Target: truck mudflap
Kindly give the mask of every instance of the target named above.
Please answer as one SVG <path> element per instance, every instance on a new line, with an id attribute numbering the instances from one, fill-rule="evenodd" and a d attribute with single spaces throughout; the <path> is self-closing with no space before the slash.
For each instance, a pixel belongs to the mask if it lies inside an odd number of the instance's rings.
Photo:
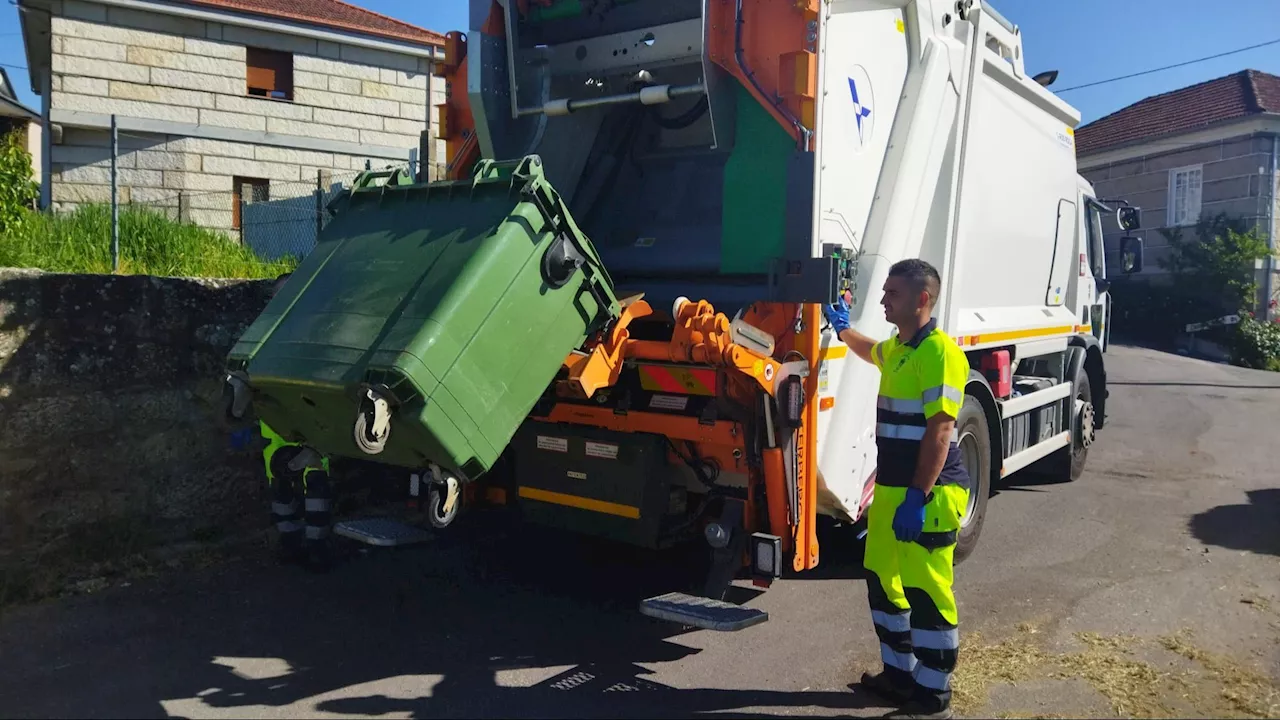
<path id="1" fill-rule="evenodd" d="M 470 480 L 490 469 L 570 354 L 622 312 L 611 282 L 595 250 L 544 175 L 539 156 L 505 162 L 481 161 L 470 179 L 419 184 L 401 170 L 365 173 L 329 204 L 334 217 L 321 234 L 318 244 L 233 347 L 227 360 L 232 415 L 246 416 L 250 409 L 280 435 L 328 455 L 354 457 Z"/>

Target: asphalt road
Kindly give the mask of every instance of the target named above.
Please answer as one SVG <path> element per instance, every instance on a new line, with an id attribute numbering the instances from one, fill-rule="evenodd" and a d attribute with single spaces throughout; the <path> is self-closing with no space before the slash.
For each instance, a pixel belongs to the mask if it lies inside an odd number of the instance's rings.
<path id="1" fill-rule="evenodd" d="M 810 576 L 783 582 L 751 602 L 771 612 L 770 622 L 739 634 L 688 632 L 638 615 L 636 601 L 672 587 L 660 561 L 643 553 L 619 556 L 600 544 L 533 531 L 465 534 L 423 548 L 365 555 L 322 577 L 246 562 L 8 612 L 0 622 L 0 714 L 9 717 L 523 717 L 672 716 L 881 715 L 887 710 L 848 687 L 878 656 L 855 552 L 848 533 L 824 536 L 822 567 Z M 1080 632 L 1153 638 L 1189 628 L 1203 648 L 1255 668 L 1271 683 L 1280 670 L 1280 476 L 1271 460 L 1280 444 L 1280 375 L 1249 371 L 1133 348 L 1114 348 L 1109 354 L 1112 389 L 1109 421 L 1079 482 L 1053 485 L 1014 484 L 1001 487 L 991 501 L 980 547 L 957 571 L 962 633 L 989 642 L 1031 634 L 1046 648 L 1070 648 Z M 1116 698 L 1098 691 L 1081 677 L 1031 678 L 1017 685 L 991 681 L 980 713 L 1114 714 Z"/>

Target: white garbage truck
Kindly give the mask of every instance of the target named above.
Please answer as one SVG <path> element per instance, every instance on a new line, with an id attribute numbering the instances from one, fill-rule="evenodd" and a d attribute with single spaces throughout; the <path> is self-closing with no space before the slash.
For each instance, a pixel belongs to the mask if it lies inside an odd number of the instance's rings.
<path id="1" fill-rule="evenodd" d="M 449 525 L 460 508 L 488 503 L 513 507 L 531 521 L 653 548 L 691 541 L 712 552 L 711 571 L 700 591 L 668 594 L 641 604 L 646 613 L 704 628 L 733 630 L 767 619 L 763 611 L 721 602 L 735 577 L 766 587 L 787 570 L 802 573 L 819 565 L 818 515 L 856 523 L 866 511 L 875 481 L 878 369 L 855 358 L 832 333 L 821 307 L 849 293 L 853 328 L 877 339 L 892 334 L 877 300 L 891 264 L 919 257 L 939 268 L 943 286 L 935 317 L 966 353 L 972 370 L 958 422 L 958 443 L 974 485 L 955 556 L 961 561 L 975 550 L 996 484 L 1031 468 L 1075 480 L 1106 417 L 1110 296 L 1101 222 L 1113 213 L 1124 229 L 1139 227 L 1138 209 L 1100 199 L 1076 170 L 1074 135 L 1080 114 L 1047 88 L 1050 77 L 1029 75 L 1020 29 L 979 0 L 470 0 L 470 32 L 451 32 L 437 77 L 448 85 L 448 101 L 438 108 L 447 177 L 425 189 L 402 178 L 357 190 L 392 208 L 398 195 L 463 201 L 470 189 L 510 174 L 512 204 L 526 203 L 492 231 L 523 227 L 533 240 L 579 231 L 592 245 L 618 303 L 614 317 L 578 347 L 566 348 L 565 361 L 520 422 L 484 436 L 512 462 L 497 465 L 421 457 L 432 525 Z M 414 457 L 393 447 L 415 433 L 389 430 L 416 418 L 411 401 L 364 385 L 356 444 L 318 448 L 324 452 Z M 395 538 L 363 520 L 345 520 L 337 532 L 375 544 L 395 544 Z M 1120 250 L 1125 271 L 1141 269 L 1142 243 L 1126 236 Z M 456 401 L 481 403 L 510 384 L 495 382 Z M 547 261 L 575 266 L 574 253 L 554 242 Z M 555 195 L 526 192 L 534 176 Z M 521 321 L 500 319 L 515 334 Z"/>

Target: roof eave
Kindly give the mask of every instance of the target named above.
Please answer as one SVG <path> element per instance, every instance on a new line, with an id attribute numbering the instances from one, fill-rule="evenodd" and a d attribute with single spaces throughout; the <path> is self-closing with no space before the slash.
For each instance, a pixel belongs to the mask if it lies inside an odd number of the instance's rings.
<path id="1" fill-rule="evenodd" d="M 424 47 L 444 47 L 443 35 L 438 40 L 414 39 L 403 35 L 375 32 L 344 24 L 329 23 L 263 12 L 256 12 L 249 10 L 227 8 L 214 4 L 195 0 L 194 4 L 211 11 L 244 17 L 263 18 L 278 22 L 325 28 L 340 32 L 356 34 L 374 39 L 406 43 Z M 432 31 L 423 29 L 426 33 Z"/>
<path id="2" fill-rule="evenodd" d="M 1227 127 L 1234 124 L 1241 124 L 1259 118 L 1280 118 L 1280 113 L 1262 111 L 1247 114 L 1192 128 L 1178 130 L 1174 132 L 1145 136 L 1139 139 L 1117 143 L 1092 149 L 1085 153 L 1077 155 L 1077 162 L 1091 157 L 1141 146 L 1156 141 L 1160 141 L 1201 132 Z"/>
<path id="3" fill-rule="evenodd" d="M 51 62 L 51 50 L 48 42 L 50 35 L 50 19 L 48 3 L 43 0 L 17 0 L 16 4 L 24 47 L 24 52 L 28 69 L 28 79 L 32 92 L 39 96 L 43 95 L 40 81 L 41 73 Z"/>
<path id="4" fill-rule="evenodd" d="M 283 18 L 277 16 L 234 11 L 211 5 L 180 3 L 169 0 L 94 0 L 105 5 L 166 14 L 200 20 L 251 27 L 343 44 L 354 45 L 411 55 L 423 58 L 437 58 L 441 56 L 442 46 L 429 42 L 419 42 L 372 33 Z"/>
<path id="5" fill-rule="evenodd" d="M 0 105 L 3 105 L 6 109 L 15 111 L 13 113 L 5 112 L 4 117 L 23 117 L 30 121 L 40 121 L 40 114 L 21 103 L 6 97 L 0 96 Z"/>

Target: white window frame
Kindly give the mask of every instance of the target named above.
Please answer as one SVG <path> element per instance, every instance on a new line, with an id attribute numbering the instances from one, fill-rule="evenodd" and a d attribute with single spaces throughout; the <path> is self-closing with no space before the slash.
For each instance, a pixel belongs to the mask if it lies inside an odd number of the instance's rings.
<path id="1" fill-rule="evenodd" d="M 1195 225 L 1199 221 L 1203 205 L 1203 164 L 1198 164 L 1176 168 L 1169 170 L 1167 193 L 1167 227 L 1182 227 Z M 1179 176 L 1185 176 L 1187 180 L 1187 191 L 1184 197 L 1186 204 L 1181 217 L 1179 215 L 1178 198 L 1176 190 Z M 1190 180 L 1195 175 L 1196 183 L 1193 191 L 1190 185 Z M 1190 205 L 1194 200 L 1194 206 Z"/>

